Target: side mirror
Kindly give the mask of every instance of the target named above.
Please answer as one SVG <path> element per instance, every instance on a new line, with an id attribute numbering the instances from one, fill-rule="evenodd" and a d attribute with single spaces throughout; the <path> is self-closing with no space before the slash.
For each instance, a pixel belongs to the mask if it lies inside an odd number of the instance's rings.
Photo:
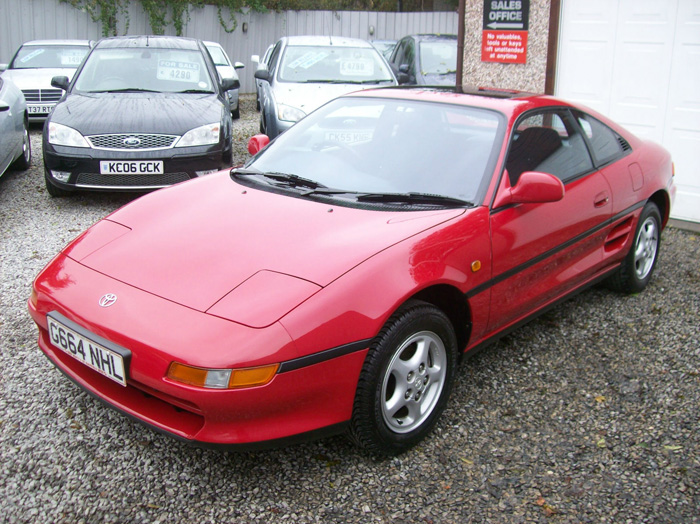
<path id="1" fill-rule="evenodd" d="M 6 70 L 8 68 L 9 64 L 5 63 L 1 63 L 3 64 L 0 64 L 0 72 L 2 72 Z"/>
<path id="2" fill-rule="evenodd" d="M 408 74 L 403 72 L 399 72 L 396 76 L 397 76 L 397 80 L 399 84 L 405 84 L 409 82 L 410 78 Z"/>
<path id="3" fill-rule="evenodd" d="M 0 112 L 4 112 L 9 110 L 10 108 L 10 106 L 6 103 L 2 101 L 0 101 Z"/>
<path id="4" fill-rule="evenodd" d="M 269 144 L 270 139 L 267 135 L 261 134 L 256 134 L 250 138 L 247 147 L 248 151 L 251 155 L 255 155 Z"/>
<path id="5" fill-rule="evenodd" d="M 252 55 L 251 57 L 251 61 L 254 63 L 258 64 L 260 62 L 260 58 L 259 55 Z"/>
<path id="6" fill-rule="evenodd" d="M 407 64 L 401 64 L 399 67 L 399 72 L 407 74 L 409 73 L 409 65 Z"/>
<path id="7" fill-rule="evenodd" d="M 241 62 L 235 62 L 234 65 L 234 69 L 236 69 L 236 70 L 244 68 L 246 66 Z"/>
<path id="8" fill-rule="evenodd" d="M 64 91 L 68 89 L 69 81 L 68 77 L 66 76 L 56 76 L 52 78 L 51 83 L 52 86 L 60 89 L 65 90 Z"/>
<path id="9" fill-rule="evenodd" d="M 515 186 L 501 191 L 497 197 L 494 203 L 495 208 L 510 204 L 544 203 L 549 202 L 555 202 L 563 199 L 565 193 L 565 189 L 561 180 L 553 175 L 541 172 L 528 171 L 521 174 Z"/>
<path id="10" fill-rule="evenodd" d="M 240 80 L 231 78 L 227 78 L 222 80 L 221 85 L 224 91 L 227 91 L 240 88 Z"/>
<path id="11" fill-rule="evenodd" d="M 270 82 L 270 74 L 268 70 L 266 69 L 259 69 L 254 73 L 254 77 L 258 79 Z"/>

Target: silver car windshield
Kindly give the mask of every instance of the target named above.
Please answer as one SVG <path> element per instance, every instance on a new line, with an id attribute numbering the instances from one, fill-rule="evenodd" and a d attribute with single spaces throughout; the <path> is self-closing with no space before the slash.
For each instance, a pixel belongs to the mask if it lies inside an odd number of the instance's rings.
<path id="1" fill-rule="evenodd" d="M 70 68 L 75 69 L 81 64 L 82 60 L 89 50 L 89 46 L 79 46 L 71 45 L 61 46 L 57 45 L 43 46 L 24 46 L 20 48 L 9 69 L 59 68 Z"/>
<path id="2" fill-rule="evenodd" d="M 420 49 L 421 71 L 423 75 L 453 73 L 456 71 L 457 57 L 457 44 L 456 40 L 448 40 L 446 41 L 424 41 L 420 42 Z"/>
<path id="3" fill-rule="evenodd" d="M 392 82 L 393 78 L 387 66 L 376 49 L 372 48 L 361 48 L 330 46 L 288 46 L 284 53 L 278 78 L 284 82 L 310 83 L 319 82 L 346 83 L 371 83 Z"/>
<path id="4" fill-rule="evenodd" d="M 213 84 L 201 52 L 197 50 L 151 48 L 114 48 L 93 50 L 75 82 L 74 89 L 79 91 L 96 92 L 137 91 L 172 92 L 214 92 Z"/>
<path id="5" fill-rule="evenodd" d="M 259 172 L 293 174 L 330 188 L 363 193 L 425 193 L 444 196 L 474 203 L 489 181 L 503 132 L 503 116 L 497 112 L 465 106 L 405 100 L 343 97 L 329 103 L 296 124 L 245 166 Z"/>

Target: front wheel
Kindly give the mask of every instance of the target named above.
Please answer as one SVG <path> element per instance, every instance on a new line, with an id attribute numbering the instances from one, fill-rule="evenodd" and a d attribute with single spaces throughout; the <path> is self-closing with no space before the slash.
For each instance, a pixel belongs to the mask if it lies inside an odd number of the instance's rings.
<path id="1" fill-rule="evenodd" d="M 370 347 L 358 383 L 351 424 L 351 436 L 356 443 L 370 452 L 385 455 L 394 455 L 406 450 L 420 442 L 433 428 L 445 406 L 454 380 L 457 362 L 457 344 L 454 330 L 449 320 L 441 310 L 425 302 L 411 301 L 392 316 Z"/>
<path id="2" fill-rule="evenodd" d="M 25 118 L 23 125 L 23 131 L 22 154 L 14 161 L 13 168 L 21 170 L 25 170 L 29 168 L 31 164 L 31 140 L 29 132 L 28 122 Z"/>
<path id="3" fill-rule="evenodd" d="M 634 242 L 629 252 L 626 256 L 617 272 L 610 277 L 609 284 L 614 290 L 629 293 L 636 293 L 642 291 L 650 281 L 657 261 L 660 247 L 661 225 L 661 217 L 658 207 L 653 202 L 648 202 L 644 207 L 640 215 L 635 233 Z"/>

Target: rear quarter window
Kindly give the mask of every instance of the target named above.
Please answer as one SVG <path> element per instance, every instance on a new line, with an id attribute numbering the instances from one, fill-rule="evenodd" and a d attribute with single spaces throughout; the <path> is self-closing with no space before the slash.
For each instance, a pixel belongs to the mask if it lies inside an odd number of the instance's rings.
<path id="1" fill-rule="evenodd" d="M 597 166 L 599 166 L 610 163 L 624 156 L 630 147 L 626 140 L 613 130 L 598 120 L 584 113 L 576 113 L 576 118 L 588 140 Z"/>

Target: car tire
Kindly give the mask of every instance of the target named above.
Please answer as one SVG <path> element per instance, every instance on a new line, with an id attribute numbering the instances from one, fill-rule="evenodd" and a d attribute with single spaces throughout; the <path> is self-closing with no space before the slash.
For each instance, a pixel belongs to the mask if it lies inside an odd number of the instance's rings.
<path id="1" fill-rule="evenodd" d="M 47 191 L 51 197 L 61 197 L 70 196 L 71 192 L 58 187 L 53 184 L 50 180 L 50 175 L 48 171 L 49 170 L 45 170 L 45 184 Z"/>
<path id="2" fill-rule="evenodd" d="M 13 165 L 13 169 L 24 170 L 28 169 L 31 165 L 32 152 L 31 151 L 31 139 L 29 133 L 29 129 L 28 122 L 25 118 L 23 125 L 23 149 L 22 153 L 15 161 Z"/>
<path id="3" fill-rule="evenodd" d="M 237 108 L 233 110 L 231 114 L 232 114 L 232 119 L 235 120 L 239 119 L 240 117 L 240 108 Z"/>
<path id="4" fill-rule="evenodd" d="M 398 454 L 416 445 L 431 431 L 445 406 L 453 384 L 457 363 L 457 342 L 452 324 L 442 311 L 428 303 L 417 301 L 410 301 L 393 315 L 371 344 L 358 381 L 350 428 L 350 435 L 354 442 L 371 453 L 387 456 Z"/>
<path id="5" fill-rule="evenodd" d="M 637 293 L 642 291 L 648 284 L 652 276 L 660 251 L 661 217 L 658 207 L 652 202 L 647 202 L 640 215 L 635 233 L 633 244 L 618 270 L 608 280 L 608 284 L 613 290 L 628 293 Z"/>

